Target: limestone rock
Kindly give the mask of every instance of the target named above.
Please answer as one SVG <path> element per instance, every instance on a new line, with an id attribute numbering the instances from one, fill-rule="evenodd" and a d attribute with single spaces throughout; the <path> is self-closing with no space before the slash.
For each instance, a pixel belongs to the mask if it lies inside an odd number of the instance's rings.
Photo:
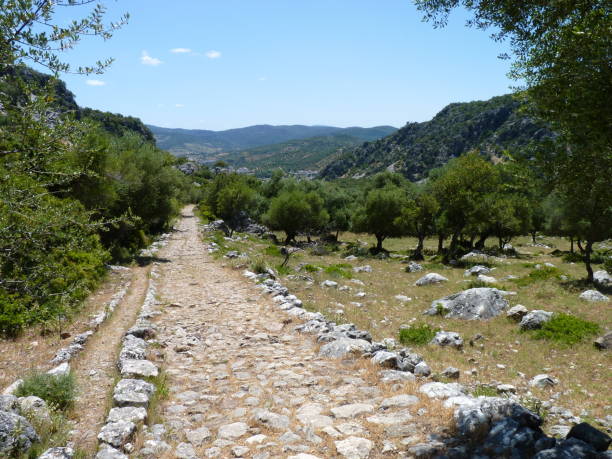
<path id="1" fill-rule="evenodd" d="M 497 279 L 493 277 L 484 275 L 483 274 L 479 274 L 477 277 L 477 280 L 484 283 L 489 284 L 493 284 L 497 282 Z"/>
<path id="2" fill-rule="evenodd" d="M 98 435 L 98 440 L 108 444 L 116 448 L 120 448 L 128 442 L 136 431 L 136 426 L 133 422 L 121 420 L 117 422 L 111 422 L 104 425 Z"/>
<path id="3" fill-rule="evenodd" d="M 519 325 L 522 330 L 529 330 L 538 329 L 542 328 L 543 324 L 551 320 L 553 313 L 541 310 L 533 310 L 525 315 L 521 320 Z"/>
<path id="4" fill-rule="evenodd" d="M 433 301 L 430 308 L 424 314 L 433 315 L 441 314 L 448 318 L 457 318 L 467 320 L 483 320 L 492 318 L 498 316 L 502 311 L 508 307 L 508 301 L 503 297 L 504 292 L 494 288 L 482 287 L 484 288 L 473 288 Z"/>
<path id="5" fill-rule="evenodd" d="M 358 273 L 371 273 L 372 271 L 372 267 L 369 265 L 363 265 L 365 266 L 355 267 L 353 268 L 353 272 Z"/>
<path id="6" fill-rule="evenodd" d="M 371 350 L 371 343 L 361 339 L 357 339 L 341 338 L 326 344 L 322 346 L 319 352 L 319 356 L 330 358 L 340 358 L 352 356 L 358 356 Z"/>
<path id="7" fill-rule="evenodd" d="M 551 387 L 557 384 L 559 382 L 555 379 L 547 374 L 539 374 L 530 380 L 529 384 L 534 387 L 542 388 L 546 388 Z"/>
<path id="8" fill-rule="evenodd" d="M 30 418 L 35 418 L 40 422 L 47 424 L 51 424 L 51 413 L 45 401 L 37 396 L 32 396 L 18 398 L 21 414 Z"/>
<path id="9" fill-rule="evenodd" d="M 459 334 L 455 332 L 438 331 L 430 343 L 444 347 L 448 346 L 453 347 L 460 350 L 463 346 L 463 340 Z"/>
<path id="10" fill-rule="evenodd" d="M 121 407 L 126 406 L 147 407 L 151 396 L 156 391 L 155 386 L 142 380 L 132 379 L 122 379 L 115 387 L 113 395 L 114 405 Z"/>
<path id="11" fill-rule="evenodd" d="M 406 271 L 411 273 L 415 272 L 419 272 L 423 271 L 423 267 L 420 264 L 413 261 L 410 261 L 406 269 Z"/>
<path id="12" fill-rule="evenodd" d="M 436 273 L 429 273 L 417 280 L 415 284 L 417 286 L 423 286 L 441 283 L 449 281 L 448 280 L 448 279 L 441 275 Z"/>
<path id="13" fill-rule="evenodd" d="M 153 363 L 147 360 L 126 359 L 124 360 L 120 360 L 120 369 L 122 377 L 126 378 L 149 377 L 155 377 L 159 374 L 157 366 Z"/>
<path id="14" fill-rule="evenodd" d="M 33 443 L 39 441 L 39 437 L 32 426 L 27 419 L 15 413 L 0 411 L 0 456 L 5 453 L 9 453 L 14 451 L 23 452 L 29 449 Z"/>
<path id="15" fill-rule="evenodd" d="M 111 409 L 108 415 L 107 419 L 107 423 L 110 423 L 122 421 L 126 421 L 131 422 L 137 424 L 146 420 L 147 416 L 147 410 L 142 407 L 133 407 L 130 406 L 118 408 L 116 407 Z"/>
<path id="16" fill-rule="evenodd" d="M 247 433 L 248 429 L 248 425 L 242 422 L 238 422 L 230 424 L 223 425 L 219 428 L 218 437 L 224 439 L 235 439 L 239 438 L 243 436 Z"/>
<path id="17" fill-rule="evenodd" d="M 331 409 L 332 414 L 337 418 L 353 418 L 365 414 L 370 413 L 374 411 L 374 406 L 369 404 L 359 403 L 349 404 L 335 407 Z"/>
<path id="18" fill-rule="evenodd" d="M 19 415 L 19 409 L 20 407 L 18 399 L 13 395 L 0 395 L 0 411 L 6 411 L 13 412 Z"/>
<path id="19" fill-rule="evenodd" d="M 464 271 L 464 276 L 472 276 L 485 275 L 491 272 L 491 269 L 485 266 L 481 265 L 476 265 Z"/>
<path id="20" fill-rule="evenodd" d="M 451 379 L 459 379 L 460 375 L 460 370 L 454 367 L 447 367 L 446 369 L 442 371 L 441 375 L 444 377 Z"/>
<path id="21" fill-rule="evenodd" d="M 201 427 L 194 430 L 187 430 L 185 433 L 187 439 L 190 443 L 196 447 L 200 446 L 205 442 L 211 439 L 211 432 L 205 427 Z"/>
<path id="22" fill-rule="evenodd" d="M 105 444 L 102 444 L 98 452 L 95 457 L 95 459 L 128 459 L 128 456 L 117 449 Z"/>
<path id="23" fill-rule="evenodd" d="M 416 404 L 419 400 L 417 396 L 405 394 L 400 394 L 402 395 L 397 395 L 383 400 L 380 406 L 381 409 L 395 408 L 398 407 L 405 407 L 410 406 Z"/>
<path id="24" fill-rule="evenodd" d="M 415 365 L 413 372 L 415 376 L 421 376 L 426 377 L 430 375 L 431 375 L 431 370 L 429 366 L 423 361 L 422 361 Z"/>
<path id="25" fill-rule="evenodd" d="M 342 456 L 348 459 L 363 459 L 368 458 L 374 444 L 368 439 L 357 437 L 350 437 L 344 440 L 334 442 L 337 452 Z"/>
<path id="26" fill-rule="evenodd" d="M 57 376 L 62 375 L 66 375 L 70 373 L 70 366 L 68 362 L 64 362 L 52 369 L 46 373 L 52 375 Z"/>
<path id="27" fill-rule="evenodd" d="M 467 392 L 464 386 L 457 383 L 450 383 L 433 382 L 422 385 L 419 389 L 420 392 L 425 394 L 430 398 L 435 398 L 446 399 L 452 397 L 457 397 L 464 396 Z"/>
<path id="28" fill-rule="evenodd" d="M 334 281 L 328 280 L 326 280 L 321 283 L 322 288 L 323 287 L 328 288 L 336 288 L 338 287 L 338 283 Z"/>
<path id="29" fill-rule="evenodd" d="M 596 290 L 587 290 L 580 294 L 578 298 L 591 302 L 605 302 L 609 300 L 609 298 L 603 294 Z"/>
<path id="30" fill-rule="evenodd" d="M 523 317 L 529 313 L 529 310 L 524 306 L 519 304 L 511 308 L 507 311 L 506 316 L 510 319 L 516 322 L 520 322 Z"/>
<path id="31" fill-rule="evenodd" d="M 38 457 L 38 459 L 72 459 L 74 454 L 73 449 L 68 447 L 55 447 L 46 450 L 43 454 Z"/>
<path id="32" fill-rule="evenodd" d="M 604 335 L 598 338 L 594 341 L 594 346 L 599 349 L 602 350 L 607 350 L 612 348 L 612 331 L 609 331 Z"/>
<path id="33" fill-rule="evenodd" d="M 22 379 L 18 379 L 11 384 L 7 387 L 6 387 L 2 393 L 2 395 L 13 395 L 21 385 L 24 381 Z"/>
<path id="34" fill-rule="evenodd" d="M 189 443 L 182 443 L 178 444 L 176 448 L 174 453 L 174 457 L 178 459 L 197 459 L 198 457 L 193 446 Z"/>
<path id="35" fill-rule="evenodd" d="M 612 286 L 612 275 L 606 271 L 604 270 L 600 270 L 595 272 L 594 271 L 593 277 L 594 283 L 604 287 Z"/>
<path id="36" fill-rule="evenodd" d="M 396 368 L 398 360 L 399 357 L 397 353 L 393 352 L 384 351 L 376 352 L 372 358 L 372 362 L 386 368 Z"/>
<path id="37" fill-rule="evenodd" d="M 285 415 L 281 415 L 265 410 L 257 410 L 254 415 L 253 418 L 256 422 L 264 426 L 274 430 L 280 430 L 287 429 L 290 424 L 289 418 Z"/>

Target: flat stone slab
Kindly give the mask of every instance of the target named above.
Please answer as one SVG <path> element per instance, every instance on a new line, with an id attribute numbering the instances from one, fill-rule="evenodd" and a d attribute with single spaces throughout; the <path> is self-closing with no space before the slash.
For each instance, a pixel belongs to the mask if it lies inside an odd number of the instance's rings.
<path id="1" fill-rule="evenodd" d="M 369 404 L 356 403 L 358 404 L 349 404 L 336 407 L 331 409 L 332 414 L 337 418 L 353 418 L 363 414 L 367 414 L 374 411 L 374 406 Z"/>
<path id="2" fill-rule="evenodd" d="M 140 407 L 147 407 L 151 396 L 155 391 L 155 386 L 142 380 L 132 379 L 122 379 L 115 387 L 113 395 L 114 404 L 119 407 L 131 406 Z"/>
<path id="3" fill-rule="evenodd" d="M 128 442 L 134 434 L 136 430 L 136 426 L 133 422 L 120 420 L 122 421 L 108 423 L 103 426 L 98 436 L 98 440 L 108 444 L 116 448 L 120 448 Z"/>
<path id="4" fill-rule="evenodd" d="M 220 426 L 218 433 L 218 437 L 224 439 L 236 439 L 244 436 L 247 432 L 249 428 L 247 424 L 242 422 L 235 423 Z"/>
<path id="5" fill-rule="evenodd" d="M 158 376 L 159 372 L 157 366 L 151 362 L 147 360 L 126 359 L 124 360 L 120 360 L 121 373 L 122 377 L 126 378 L 149 377 L 154 377 Z"/>
<path id="6" fill-rule="evenodd" d="M 147 417 L 147 410 L 142 407 L 131 407 L 116 407 L 111 409 L 108 415 L 107 419 L 107 423 L 117 422 L 122 421 L 128 421 L 136 424 L 145 421 Z"/>

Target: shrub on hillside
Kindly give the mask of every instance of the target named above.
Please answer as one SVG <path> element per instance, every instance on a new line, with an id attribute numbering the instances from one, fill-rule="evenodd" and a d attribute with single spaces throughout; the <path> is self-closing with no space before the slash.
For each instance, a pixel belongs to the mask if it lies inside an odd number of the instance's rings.
<path id="1" fill-rule="evenodd" d="M 422 324 L 418 325 L 414 325 L 409 328 L 400 329 L 399 335 L 399 339 L 402 344 L 411 345 L 424 345 L 429 343 L 435 336 L 438 330 L 433 328 L 427 324 Z"/>
<path id="2" fill-rule="evenodd" d="M 550 321 L 543 324 L 542 328 L 531 332 L 533 337 L 537 339 L 544 339 L 557 342 L 568 345 L 579 343 L 589 337 L 597 334 L 600 330 L 599 324 L 594 323 L 568 314 L 560 313 L 555 313 Z"/>
<path id="3" fill-rule="evenodd" d="M 20 385 L 15 394 L 17 397 L 36 396 L 46 401 L 50 406 L 63 411 L 67 410 L 73 405 L 76 395 L 76 384 L 74 375 L 70 373 L 62 375 L 51 375 L 47 373 L 32 373 L 23 379 L 23 383 Z"/>
<path id="4" fill-rule="evenodd" d="M 545 281 L 551 279 L 557 279 L 561 276 L 561 272 L 558 268 L 554 267 L 547 266 L 543 266 L 539 269 L 536 269 L 530 272 L 527 276 L 521 277 L 517 279 L 512 279 L 512 281 L 519 286 L 527 286 L 541 281 Z"/>

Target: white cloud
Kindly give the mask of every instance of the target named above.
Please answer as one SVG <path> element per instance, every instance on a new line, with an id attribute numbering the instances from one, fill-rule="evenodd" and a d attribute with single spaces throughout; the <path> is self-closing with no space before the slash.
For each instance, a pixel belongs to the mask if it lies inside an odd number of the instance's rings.
<path id="1" fill-rule="evenodd" d="M 182 108 L 186 106 L 183 104 L 178 103 L 176 104 L 175 105 L 176 108 Z"/>
<path id="2" fill-rule="evenodd" d="M 94 79 L 90 79 L 86 81 L 86 84 L 90 86 L 94 86 L 98 87 L 101 86 L 105 86 L 106 84 L 105 82 L 100 80 Z"/>
<path id="3" fill-rule="evenodd" d="M 261 76 L 263 77 L 259 77 L 258 80 L 259 81 L 267 81 L 268 78 L 265 76 Z"/>
<path id="4" fill-rule="evenodd" d="M 178 54 L 187 54 L 192 52 L 192 50 L 188 48 L 174 48 L 170 50 L 171 53 Z"/>
<path id="5" fill-rule="evenodd" d="M 216 59 L 221 57 L 222 53 L 218 51 L 212 50 L 207 52 L 206 53 L 206 57 L 210 58 L 211 59 Z"/>
<path id="6" fill-rule="evenodd" d="M 142 54 L 140 59 L 142 64 L 150 66 L 157 66 L 163 63 L 160 59 L 156 58 L 150 56 L 147 51 L 142 51 Z"/>

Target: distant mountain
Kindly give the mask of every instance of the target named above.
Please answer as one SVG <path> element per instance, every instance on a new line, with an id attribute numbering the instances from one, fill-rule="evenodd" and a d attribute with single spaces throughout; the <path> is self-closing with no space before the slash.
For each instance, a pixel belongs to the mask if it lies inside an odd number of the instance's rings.
<path id="1" fill-rule="evenodd" d="M 226 160 L 236 167 L 245 167 L 255 170 L 258 174 L 265 175 L 277 168 L 281 168 L 286 171 L 309 170 L 318 171 L 347 150 L 359 146 L 365 141 L 361 138 L 350 135 L 337 134 L 339 135 L 322 136 L 296 140 L 244 150 L 234 154 L 228 154 Z"/>
<path id="2" fill-rule="evenodd" d="M 511 95 L 504 95 L 485 101 L 477 101 L 465 103 L 454 103 L 447 106 L 430 121 L 419 123 L 410 123 L 389 136 L 373 142 L 367 142 L 360 146 L 340 154 L 323 169 L 320 176 L 330 179 L 341 177 L 368 175 L 386 170 L 390 170 L 401 173 L 413 180 L 418 180 L 426 176 L 428 171 L 444 164 L 450 159 L 471 150 L 476 150 L 491 157 L 499 155 L 505 151 L 514 152 L 523 150 L 533 141 L 551 135 L 550 131 L 520 111 L 520 103 Z"/>
<path id="3" fill-rule="evenodd" d="M 308 126 L 298 125 L 282 126 L 260 125 L 222 131 L 196 130 L 165 128 L 149 125 L 148 126 L 155 136 L 158 146 L 179 156 L 183 156 L 202 161 L 220 159 L 226 159 L 228 153 L 292 141 L 315 137 L 330 136 L 338 134 L 350 136 L 363 141 L 378 139 L 396 131 L 396 127 L 382 126 L 370 128 L 361 128 L 357 127 L 341 128 L 326 126 Z"/>

